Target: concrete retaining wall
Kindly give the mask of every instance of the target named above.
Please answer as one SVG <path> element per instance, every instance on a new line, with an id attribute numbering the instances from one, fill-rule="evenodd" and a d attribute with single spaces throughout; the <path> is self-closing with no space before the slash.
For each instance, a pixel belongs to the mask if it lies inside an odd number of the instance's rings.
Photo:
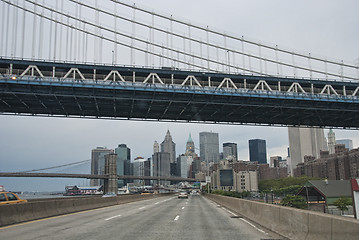
<path id="1" fill-rule="evenodd" d="M 206 194 L 206 197 L 231 210 L 242 216 L 247 218 L 261 225 L 270 230 L 290 239 L 299 240 L 337 240 L 344 240 L 359 239 L 359 220 L 316 212 L 269 204 L 230 197 L 212 194 Z"/>
<path id="2" fill-rule="evenodd" d="M 49 217 L 81 211 L 115 205 L 142 200 L 163 196 L 166 194 L 150 194 L 148 195 L 122 195 L 115 197 L 101 198 L 103 197 L 79 197 L 55 199 L 41 199 L 32 201 L 22 204 L 0 205 L 0 227 L 27 221 Z"/>

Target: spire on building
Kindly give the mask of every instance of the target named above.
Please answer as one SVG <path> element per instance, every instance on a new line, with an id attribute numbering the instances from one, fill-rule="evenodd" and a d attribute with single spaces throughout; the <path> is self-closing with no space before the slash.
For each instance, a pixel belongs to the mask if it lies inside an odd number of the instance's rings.
<path id="1" fill-rule="evenodd" d="M 194 158 L 196 157 L 195 150 L 195 146 L 193 141 L 191 137 L 191 134 L 189 134 L 189 136 L 188 140 L 186 144 L 186 148 L 185 155 L 188 156 L 192 156 Z"/>
<path id="2" fill-rule="evenodd" d="M 167 132 L 164 140 L 161 144 L 161 152 L 166 152 L 170 154 L 170 162 L 173 163 L 175 162 L 176 153 L 175 152 L 175 144 L 172 140 L 172 137 L 169 130 Z"/>
<path id="3" fill-rule="evenodd" d="M 191 134 L 190 132 L 189 137 L 187 142 L 193 142 L 192 137 L 191 139 Z"/>

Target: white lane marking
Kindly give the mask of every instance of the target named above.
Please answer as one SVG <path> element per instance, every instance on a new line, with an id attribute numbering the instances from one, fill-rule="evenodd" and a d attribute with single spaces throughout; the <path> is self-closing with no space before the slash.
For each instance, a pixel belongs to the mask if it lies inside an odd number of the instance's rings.
<path id="1" fill-rule="evenodd" d="M 261 232 L 266 234 L 267 235 L 269 234 L 267 233 L 261 229 L 258 228 L 253 224 L 246 220 L 242 218 L 240 219 L 245 222 L 257 230 Z M 238 215 L 223 207 L 221 208 L 225 210 L 226 210 L 226 211 L 236 217 L 238 216 Z"/>
<path id="2" fill-rule="evenodd" d="M 266 232 L 261 229 L 258 228 L 253 224 L 246 220 L 242 218 L 240 219 L 245 222 L 254 228 L 263 233 L 268 234 Z"/>
<path id="3" fill-rule="evenodd" d="M 238 216 L 238 215 L 223 207 L 221 208 L 225 210 L 226 210 L 226 211 L 236 217 Z"/>
<path id="4" fill-rule="evenodd" d="M 182 207 L 183 210 L 185 207 Z"/>
<path id="5" fill-rule="evenodd" d="M 177 221 L 179 219 L 179 215 L 177 215 L 174 220 L 175 221 Z"/>
<path id="6" fill-rule="evenodd" d="M 107 221 L 121 216 L 122 215 L 118 215 L 105 219 Z"/>
<path id="7" fill-rule="evenodd" d="M 155 205 L 157 205 L 158 204 L 162 202 L 156 202 Z"/>
<path id="8" fill-rule="evenodd" d="M 145 208 L 145 206 L 139 208 L 140 210 Z"/>

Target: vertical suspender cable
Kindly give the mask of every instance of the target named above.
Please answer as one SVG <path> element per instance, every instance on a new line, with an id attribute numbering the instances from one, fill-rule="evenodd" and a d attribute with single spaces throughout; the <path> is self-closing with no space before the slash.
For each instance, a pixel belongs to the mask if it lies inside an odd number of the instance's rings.
<path id="1" fill-rule="evenodd" d="M 64 27 L 60 24 L 59 36 L 60 42 L 59 55 L 58 59 L 61 60 L 62 56 L 62 52 L 63 38 L 62 32 L 63 28 Z M 61 1 L 60 6 L 61 12 L 63 12 L 63 2 L 65 1 Z M 63 22 L 63 17 L 64 16 L 60 15 L 60 21 Z"/>
<path id="2" fill-rule="evenodd" d="M 74 31 L 73 38 L 74 36 L 73 49 L 74 61 L 78 60 L 77 51 L 78 50 L 77 47 L 78 47 L 77 44 L 78 38 L 77 40 L 78 32 L 79 31 L 75 30 Z M 75 9 L 75 19 L 79 18 L 78 17 L 78 4 L 76 4 Z M 78 27 L 79 22 L 75 20 L 74 23 L 75 28 L 79 28 Z"/>
<path id="3" fill-rule="evenodd" d="M 246 74 L 245 67 L 245 56 L 246 55 L 242 54 L 243 68 L 243 74 Z M 242 35 L 242 42 L 241 40 L 242 49 L 242 53 L 244 53 L 244 43 L 243 38 L 244 38 Z"/>
<path id="4" fill-rule="evenodd" d="M 210 58 L 209 43 L 209 38 L 208 25 L 206 29 L 206 33 L 207 49 L 207 70 L 210 71 L 210 63 L 209 58 Z"/>
<path id="5" fill-rule="evenodd" d="M 150 44 L 152 44 L 151 47 L 151 51 L 153 54 L 154 50 L 154 46 L 153 43 L 155 42 L 154 37 L 154 28 L 153 30 L 154 24 L 154 14 L 151 14 L 152 18 L 151 29 L 151 39 Z M 152 66 L 154 66 L 154 55 L 151 55 L 151 58 Z"/>
<path id="6" fill-rule="evenodd" d="M 262 74 L 263 73 L 262 69 L 262 65 L 261 52 L 261 45 L 259 42 L 258 47 L 259 51 L 259 55 L 260 59 L 259 58 L 260 68 L 260 73 Z"/>
<path id="7" fill-rule="evenodd" d="M 18 9 L 14 7 L 13 21 L 14 23 L 13 32 L 12 49 L 12 56 L 16 56 L 17 43 L 17 39 L 18 23 L 18 14 L 19 10 Z M 16 4 L 18 4 L 18 0 L 16 0 Z"/>
<path id="8" fill-rule="evenodd" d="M 312 78 L 312 74 L 311 59 L 311 53 L 309 53 L 308 56 L 307 60 L 308 59 L 309 68 L 310 70 L 309 69 L 310 77 L 311 78 Z"/>
<path id="9" fill-rule="evenodd" d="M 52 29 L 53 21 L 50 21 L 50 25 L 49 38 L 49 55 L 48 59 L 51 59 L 52 45 Z M 53 13 L 51 10 L 51 20 L 53 17 Z"/>
<path id="10" fill-rule="evenodd" d="M 297 72 L 296 74 L 295 61 L 294 54 L 291 54 L 292 58 L 293 70 L 293 74 L 295 78 L 297 74 Z"/>
<path id="11" fill-rule="evenodd" d="M 192 52 L 191 47 L 191 39 L 190 41 L 191 37 L 191 27 L 192 26 L 188 25 L 188 36 L 189 40 L 188 38 L 189 48 L 189 54 L 193 53 Z M 194 58 L 192 55 L 192 59 L 187 60 L 189 61 L 191 60 L 192 63 L 194 63 Z M 191 64 L 189 67 L 192 68 Z"/>
<path id="12" fill-rule="evenodd" d="M 66 31 L 66 35 L 65 48 L 65 60 L 66 60 L 70 59 L 68 58 L 69 54 L 68 55 L 69 51 L 69 27 L 65 27 Z M 67 16 L 67 25 L 69 25 L 69 19 Z"/>
<path id="13" fill-rule="evenodd" d="M 21 50 L 20 54 L 22 54 L 19 56 L 24 57 L 24 51 L 25 45 L 24 47 L 25 41 L 24 43 L 25 39 L 25 25 L 26 15 L 26 11 L 23 11 L 23 18 L 22 27 L 22 31 L 21 42 L 22 40 L 21 46 Z M 24 5 L 25 7 L 25 2 L 23 3 Z"/>
<path id="14" fill-rule="evenodd" d="M 35 57 L 36 39 L 37 33 L 36 35 L 36 30 L 37 16 L 38 15 L 34 14 L 33 19 L 33 33 L 32 31 L 33 36 L 32 41 L 32 56 L 33 60 Z M 36 6 L 34 3 L 34 12 L 36 12 Z M 38 0 L 35 0 L 35 4 L 36 2 Z"/>
<path id="15" fill-rule="evenodd" d="M 116 64 L 117 60 L 117 43 L 116 45 L 117 39 L 117 17 L 116 17 L 114 19 L 114 27 L 115 31 L 114 36 L 115 41 L 114 42 L 114 64 Z M 115 16 L 118 16 L 117 15 L 117 5 L 115 1 L 114 4 L 114 12 Z"/>
<path id="16" fill-rule="evenodd" d="M 40 17 L 39 22 L 39 36 L 38 53 L 38 58 L 41 59 L 42 59 L 43 40 L 43 24 L 44 20 L 43 17 Z M 44 14 L 44 8 L 42 8 L 41 12 L 41 16 L 45 15 Z M 43 0 L 42 2 L 43 6 L 45 4 L 44 1 L 46 0 Z"/>
<path id="17" fill-rule="evenodd" d="M 69 58 L 72 62 L 73 58 L 72 59 L 73 51 L 73 33 L 74 29 L 72 28 L 70 28 L 70 36 L 69 51 L 70 49 L 69 54 Z"/>
<path id="18" fill-rule="evenodd" d="M 278 55 L 278 45 L 276 45 L 275 48 L 275 54 L 277 65 L 276 63 L 277 67 L 277 75 L 279 75 L 279 70 Z"/>
<path id="19" fill-rule="evenodd" d="M 53 59 L 56 60 L 57 43 L 57 25 L 56 21 L 57 19 L 57 15 L 55 12 L 54 17 L 55 21 L 54 26 L 54 39 L 53 54 Z M 60 8 L 58 6 L 58 0 L 56 0 L 56 9 Z"/>
<path id="20" fill-rule="evenodd" d="M 5 17 L 5 2 L 0 3 L 3 5 L 1 7 L 2 11 L 2 15 L 1 13 L 2 18 L 1 25 L 1 32 L 4 33 Z M 6 34 L 2 34 L 0 37 L 0 55 L 4 55 L 5 56 L 4 52 L 3 51 L 4 42 L 3 39 L 5 35 Z"/>
<path id="21" fill-rule="evenodd" d="M 170 23 L 170 34 L 171 32 L 170 37 L 171 37 L 170 39 L 171 43 L 170 48 L 173 49 L 173 34 L 172 36 L 173 30 L 173 25 L 172 16 L 171 14 Z M 173 59 L 173 51 L 171 51 L 172 67 L 176 66 L 175 65 L 175 63 Z"/>
<path id="22" fill-rule="evenodd" d="M 7 6 L 6 17 L 7 15 L 6 20 L 6 31 L 4 35 L 5 39 L 5 45 L 4 54 L 6 57 L 7 53 L 8 45 L 9 31 L 8 33 L 9 29 L 9 17 L 10 5 Z"/>
<path id="23" fill-rule="evenodd" d="M 95 63 L 98 56 L 99 50 L 98 44 L 99 46 L 99 39 L 96 37 L 94 37 L 94 61 Z M 95 25 L 98 25 L 99 21 L 99 12 L 97 10 L 98 6 L 98 2 L 99 1 L 95 0 Z M 99 34 L 99 32 L 98 28 L 95 27 L 94 32 L 95 30 L 95 33 Z"/>
<path id="24" fill-rule="evenodd" d="M 81 51 L 81 36 L 84 34 L 80 31 L 76 31 L 78 32 L 78 39 L 77 46 L 78 50 L 77 48 L 77 52 L 78 58 L 77 56 L 78 61 L 80 61 Z M 82 9 L 81 5 L 79 5 L 79 9 L 77 10 L 79 10 L 78 15 L 79 13 L 79 19 L 81 19 L 81 7 Z M 78 26 L 80 30 L 81 27 L 81 22 L 78 22 Z"/>
<path id="25" fill-rule="evenodd" d="M 135 58 L 134 47 L 133 49 L 134 45 L 135 29 L 135 22 L 134 24 L 135 18 L 135 14 L 136 12 L 135 5 L 134 3 L 133 14 L 132 31 L 132 37 L 134 38 L 131 38 L 131 44 L 130 55 L 130 59 L 131 65 L 135 65 Z"/>

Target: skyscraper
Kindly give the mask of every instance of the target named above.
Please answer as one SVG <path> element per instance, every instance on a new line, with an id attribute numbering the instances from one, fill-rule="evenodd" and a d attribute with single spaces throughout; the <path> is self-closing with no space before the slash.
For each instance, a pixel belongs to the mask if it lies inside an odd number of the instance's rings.
<path id="1" fill-rule="evenodd" d="M 192 156 L 188 155 L 183 155 L 182 153 L 177 159 L 178 176 L 185 178 L 187 178 L 189 175 L 190 166 L 192 165 L 193 160 Z"/>
<path id="2" fill-rule="evenodd" d="M 136 176 L 150 176 L 150 162 L 148 159 L 146 160 L 140 157 L 137 157 L 133 162 L 133 175 Z M 135 180 L 134 182 L 143 184 L 148 185 L 149 185 L 150 180 Z"/>
<path id="3" fill-rule="evenodd" d="M 333 129 L 330 129 L 328 135 L 328 146 L 329 154 L 331 154 L 335 153 L 335 146 L 336 142 L 335 137 L 335 133 L 331 130 Z"/>
<path id="4" fill-rule="evenodd" d="M 131 157 L 131 152 L 130 148 L 128 148 L 126 144 L 119 144 L 117 148 L 115 150 L 115 154 L 117 154 L 117 174 L 120 175 L 132 175 L 131 170 L 131 165 L 130 161 Z M 127 184 L 128 181 L 125 181 L 120 179 L 119 181 L 118 179 L 118 187 L 122 187 Z"/>
<path id="5" fill-rule="evenodd" d="M 201 132 L 199 133 L 200 143 L 200 157 L 201 161 L 202 161 L 210 163 L 214 162 L 215 163 L 219 162 L 219 137 L 218 133 L 208 132 Z"/>
<path id="6" fill-rule="evenodd" d="M 170 154 L 170 163 L 175 163 L 176 153 L 175 148 L 175 144 L 172 140 L 172 137 L 169 130 L 168 130 L 165 137 L 164 141 L 161 144 L 161 152 L 165 152 Z"/>
<path id="7" fill-rule="evenodd" d="M 192 156 L 192 158 L 195 158 L 196 154 L 195 153 L 195 147 L 194 142 L 191 137 L 191 134 L 189 134 L 189 136 L 188 140 L 186 144 L 186 148 L 185 155 L 188 156 Z"/>
<path id="8" fill-rule="evenodd" d="M 260 164 L 266 164 L 267 162 L 266 143 L 266 141 L 262 139 L 253 139 L 249 140 L 249 154 L 250 160 L 251 162 L 256 161 Z"/>
<path id="9" fill-rule="evenodd" d="M 166 152 L 156 152 L 158 153 L 154 153 L 152 157 L 153 163 L 153 176 L 157 177 L 158 176 L 170 176 L 170 154 Z M 171 184 L 169 183 L 171 182 L 162 180 L 161 182 L 160 180 L 160 184 L 165 185 Z"/>
<path id="10" fill-rule="evenodd" d="M 153 153 L 159 152 L 160 150 L 159 149 L 159 145 L 157 141 L 155 141 L 153 147 Z"/>
<path id="11" fill-rule="evenodd" d="M 297 164 L 304 162 L 304 156 L 312 156 L 315 158 L 320 158 L 320 150 L 328 150 L 326 139 L 324 135 L 324 130 L 320 128 L 307 128 L 289 127 L 288 130 L 289 143 L 290 153 L 290 160 L 288 164 L 292 176 L 293 174 L 293 169 L 296 168 Z"/>
<path id="12" fill-rule="evenodd" d="M 113 153 L 113 151 L 112 149 L 108 149 L 105 147 L 97 147 L 97 148 L 92 150 L 91 153 L 91 174 L 103 174 L 104 168 L 104 156 L 108 154 Z M 99 179 L 91 179 L 90 181 L 90 185 L 92 186 L 96 186 L 100 185 L 100 183 Z"/>
<path id="13" fill-rule="evenodd" d="M 233 157 L 233 160 L 238 160 L 237 145 L 236 143 L 223 143 L 223 158 L 225 159 L 231 156 Z"/>

